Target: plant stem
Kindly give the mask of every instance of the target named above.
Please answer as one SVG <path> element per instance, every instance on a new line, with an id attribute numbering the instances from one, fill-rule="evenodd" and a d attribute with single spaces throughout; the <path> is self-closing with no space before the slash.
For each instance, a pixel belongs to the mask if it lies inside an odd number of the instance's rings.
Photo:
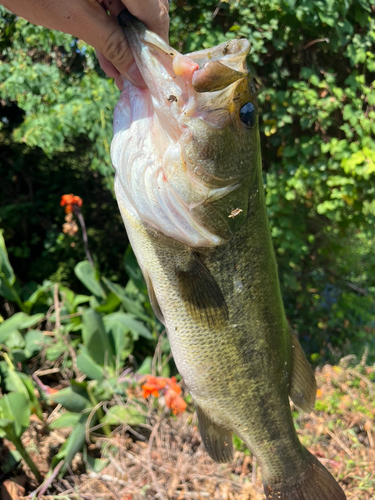
<path id="1" fill-rule="evenodd" d="M 17 304 L 19 306 L 20 310 L 27 314 L 29 314 L 28 311 L 22 302 L 16 290 L 13 285 L 11 285 L 5 276 L 4 273 L 1 273 L 1 278 L 4 282 L 5 286 L 11 289 L 14 299 L 14 300 Z"/>
<path id="2" fill-rule="evenodd" d="M 87 386 L 87 391 L 90 401 L 95 409 L 96 405 L 97 407 L 96 412 L 101 423 L 105 416 L 105 414 L 100 406 L 99 406 L 97 401 L 90 386 Z M 111 432 L 110 426 L 107 424 L 103 424 L 102 427 L 103 431 L 106 436 L 110 436 Z"/>
<path id="3" fill-rule="evenodd" d="M 7 436 L 12 442 L 15 446 L 17 450 L 20 454 L 34 475 L 38 482 L 39 483 L 43 482 L 43 479 L 39 471 L 26 450 L 20 438 L 13 433 L 12 434 Z"/>
<path id="4" fill-rule="evenodd" d="M 84 219 L 82 214 L 79 208 L 74 208 L 74 212 L 77 216 L 81 226 L 82 230 L 82 235 L 86 257 L 90 263 L 94 268 L 94 263 L 89 250 L 88 245 L 88 239 L 87 232 Z"/>

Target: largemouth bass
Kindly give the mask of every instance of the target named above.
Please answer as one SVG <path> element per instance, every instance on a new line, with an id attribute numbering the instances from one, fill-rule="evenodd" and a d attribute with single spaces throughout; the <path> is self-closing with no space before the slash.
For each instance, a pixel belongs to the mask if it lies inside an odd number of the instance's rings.
<path id="1" fill-rule="evenodd" d="M 177 367 L 191 393 L 197 412 L 200 431 L 207 452 L 217 462 L 228 462 L 233 458 L 232 432 L 236 433 L 244 441 L 261 465 L 266 499 L 299 500 L 344 500 L 346 495 L 320 462 L 301 445 L 294 428 L 288 396 L 302 409 L 309 411 L 314 407 L 316 388 L 314 375 L 298 341 L 291 331 L 285 316 L 268 222 L 262 181 L 257 102 L 254 84 L 246 64 L 249 42 L 244 39 L 235 39 L 210 49 L 183 56 L 129 14 L 121 13 L 119 17 L 135 59 L 148 88 L 143 91 L 126 82 L 115 112 L 113 141 L 111 151 L 113 164 L 116 171 L 115 186 L 117 199 L 130 241 L 145 279 L 155 314 L 165 326 Z"/>

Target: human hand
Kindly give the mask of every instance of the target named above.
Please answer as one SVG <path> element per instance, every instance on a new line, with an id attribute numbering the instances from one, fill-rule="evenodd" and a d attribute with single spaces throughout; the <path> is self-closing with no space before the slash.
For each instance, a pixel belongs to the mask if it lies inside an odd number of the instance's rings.
<path id="1" fill-rule="evenodd" d="M 168 9 L 169 5 L 168 0 L 67 0 L 63 2 L 59 0 L 0 0 L 3 5 L 12 12 L 34 24 L 61 31 L 72 35 L 85 41 L 96 49 L 100 65 L 107 75 L 114 78 L 117 86 L 121 89 L 123 84 L 121 74 L 138 87 L 145 87 L 145 83 L 137 67 L 123 32 L 117 21 L 117 15 L 126 7 L 130 13 L 142 21 L 148 28 L 161 36 L 164 40 L 168 41 L 169 22 Z"/>

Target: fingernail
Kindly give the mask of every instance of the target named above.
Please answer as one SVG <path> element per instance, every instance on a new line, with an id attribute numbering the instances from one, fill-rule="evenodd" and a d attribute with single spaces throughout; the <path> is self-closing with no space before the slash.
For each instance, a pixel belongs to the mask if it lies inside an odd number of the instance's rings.
<path id="1" fill-rule="evenodd" d="M 138 87 L 142 88 L 146 88 L 147 86 L 142 76 L 136 63 L 134 62 L 130 67 L 127 72 L 126 76 L 132 83 Z"/>

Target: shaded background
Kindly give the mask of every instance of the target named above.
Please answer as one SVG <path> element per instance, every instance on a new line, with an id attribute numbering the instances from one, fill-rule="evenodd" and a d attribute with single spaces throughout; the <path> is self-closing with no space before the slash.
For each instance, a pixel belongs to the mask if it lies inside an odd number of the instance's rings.
<path id="1" fill-rule="evenodd" d="M 171 44 L 183 53 L 209 47 L 235 37 L 244 36 L 250 40 L 252 48 L 248 61 L 259 91 L 260 121 L 264 176 L 271 227 L 287 314 L 311 360 L 316 363 L 354 353 L 360 356 L 368 344 L 370 361 L 374 361 L 375 299 L 375 205 L 374 198 L 375 158 L 375 54 L 375 9 L 373 0 L 328 0 L 186 1 L 178 0 L 171 3 Z M 112 133 L 112 111 L 120 95 L 113 82 L 106 78 L 98 65 L 93 49 L 73 37 L 34 26 L 12 15 L 0 6 L 0 218 L 11 262 L 23 291 L 32 290 L 45 279 L 60 282 L 76 291 L 82 286 L 73 272 L 74 265 L 85 257 L 80 233 L 73 237 L 63 234 L 64 211 L 59 204 L 62 194 L 73 193 L 81 197 L 92 252 L 100 273 L 124 285 L 127 280 L 123 259 L 128 240 L 112 192 L 113 176 L 109 152 Z M 0 311 L 6 317 L 4 302 Z"/>

